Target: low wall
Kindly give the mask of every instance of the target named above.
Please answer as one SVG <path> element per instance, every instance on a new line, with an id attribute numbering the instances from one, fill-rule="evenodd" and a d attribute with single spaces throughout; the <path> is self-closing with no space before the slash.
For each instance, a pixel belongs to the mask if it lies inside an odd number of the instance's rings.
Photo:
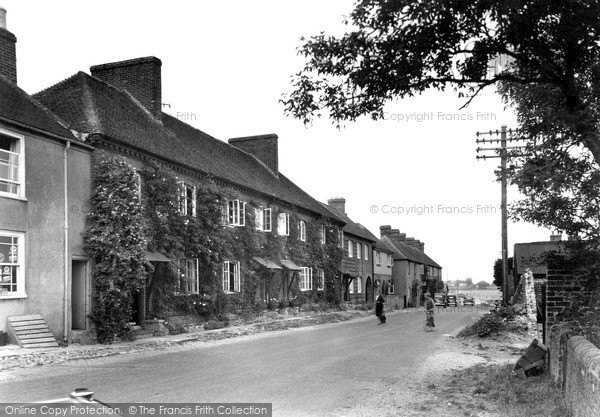
<path id="1" fill-rule="evenodd" d="M 585 338 L 577 335 L 565 325 L 557 325 L 552 328 L 550 334 L 550 371 L 554 381 L 562 386 L 566 405 L 571 409 L 574 417 L 600 416 L 600 350 Z"/>

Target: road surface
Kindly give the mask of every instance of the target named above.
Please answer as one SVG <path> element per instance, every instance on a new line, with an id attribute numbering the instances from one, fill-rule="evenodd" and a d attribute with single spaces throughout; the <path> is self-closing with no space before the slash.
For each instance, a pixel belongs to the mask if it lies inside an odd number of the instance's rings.
<path id="1" fill-rule="evenodd" d="M 0 381 L 0 402 L 38 401 L 64 397 L 76 387 L 85 387 L 94 391 L 97 398 L 109 403 L 132 402 L 191 402 L 195 403 L 238 402 L 273 403 L 273 416 L 325 416 L 351 410 L 383 390 L 400 390 L 411 381 L 411 373 L 437 349 L 442 349 L 448 334 L 455 334 L 458 329 L 481 314 L 476 311 L 449 310 L 436 312 L 436 331 L 428 333 L 423 330 L 425 315 L 417 312 L 388 312 L 388 323 L 378 326 L 375 316 L 346 322 L 249 336 L 208 343 L 193 343 L 160 351 L 142 352 L 97 359 L 80 360 L 17 371 L 11 379 Z"/>

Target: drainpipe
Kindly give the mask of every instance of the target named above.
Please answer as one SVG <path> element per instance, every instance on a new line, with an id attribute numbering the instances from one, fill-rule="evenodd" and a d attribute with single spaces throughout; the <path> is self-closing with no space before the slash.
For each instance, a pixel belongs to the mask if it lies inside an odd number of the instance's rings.
<path id="1" fill-rule="evenodd" d="M 63 166 L 64 174 L 64 179 L 63 183 L 64 191 L 64 300 L 63 304 L 64 308 L 63 314 L 64 320 L 63 342 L 68 342 L 68 311 L 69 269 L 69 245 L 68 234 L 69 230 L 68 223 L 69 218 L 68 217 L 68 178 L 68 150 L 70 147 L 70 141 L 67 141 L 64 151 L 64 162 Z"/>

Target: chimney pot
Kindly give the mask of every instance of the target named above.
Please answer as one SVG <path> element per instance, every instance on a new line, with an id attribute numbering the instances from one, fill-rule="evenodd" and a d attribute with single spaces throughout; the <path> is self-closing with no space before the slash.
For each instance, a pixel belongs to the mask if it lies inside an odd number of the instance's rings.
<path id="1" fill-rule="evenodd" d="M 16 53 L 16 43 L 17 41 L 16 36 L 7 30 L 6 17 L 6 10 L 0 6 L 0 74 L 8 78 L 12 82 L 16 84 L 17 82 Z"/>
<path id="2" fill-rule="evenodd" d="M 380 237 L 389 236 L 390 236 L 391 232 L 391 226 L 389 225 L 384 225 L 380 226 Z"/>
<path id="3" fill-rule="evenodd" d="M 7 29 L 6 18 L 7 10 L 0 6 L 0 29 Z"/>

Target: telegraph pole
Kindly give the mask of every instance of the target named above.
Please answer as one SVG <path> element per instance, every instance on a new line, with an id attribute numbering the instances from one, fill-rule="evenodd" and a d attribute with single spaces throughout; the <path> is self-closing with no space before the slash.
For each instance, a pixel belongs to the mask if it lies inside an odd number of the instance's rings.
<path id="1" fill-rule="evenodd" d="M 514 292 L 514 280 L 508 277 L 508 240 L 507 225 L 508 221 L 507 202 L 507 169 L 508 149 L 520 149 L 524 146 L 507 146 L 507 142 L 516 142 L 525 140 L 516 136 L 517 132 L 509 129 L 508 132 L 506 125 L 501 125 L 501 131 L 477 132 L 476 144 L 488 144 L 499 143 L 500 147 L 477 147 L 476 152 L 493 151 L 494 155 L 477 155 L 476 159 L 501 158 L 500 172 L 501 176 L 501 236 L 502 270 L 502 297 L 504 306 L 508 303 L 510 297 Z M 511 137 L 506 137 L 508 133 Z M 486 137 L 480 139 L 480 136 Z"/>

